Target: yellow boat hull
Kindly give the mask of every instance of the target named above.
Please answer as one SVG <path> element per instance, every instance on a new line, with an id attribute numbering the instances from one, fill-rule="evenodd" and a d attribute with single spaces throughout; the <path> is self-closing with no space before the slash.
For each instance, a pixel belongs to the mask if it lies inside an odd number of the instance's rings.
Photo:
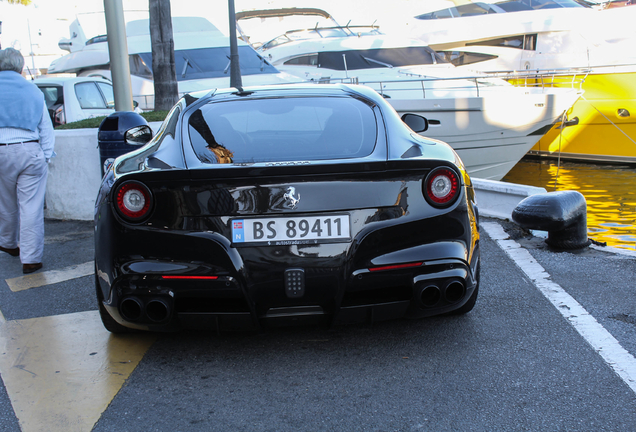
<path id="1" fill-rule="evenodd" d="M 636 72 L 627 73 L 592 73 L 586 76 L 581 88 L 586 92 L 567 112 L 567 120 L 578 118 L 578 124 L 564 127 L 556 125 L 541 138 L 528 154 L 533 155 L 583 161 L 617 163 L 636 163 Z M 571 87 L 574 80 L 581 77 L 560 77 L 550 84 L 557 87 Z"/>

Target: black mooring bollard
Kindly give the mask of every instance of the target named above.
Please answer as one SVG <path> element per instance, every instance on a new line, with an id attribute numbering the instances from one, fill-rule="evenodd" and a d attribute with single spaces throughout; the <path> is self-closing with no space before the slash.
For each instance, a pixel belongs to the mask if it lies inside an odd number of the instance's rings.
<path id="1" fill-rule="evenodd" d="M 560 249 L 578 249 L 588 246 L 590 242 L 587 237 L 587 227 L 586 204 L 585 197 L 578 191 L 559 191 L 529 196 L 521 201 L 512 212 L 512 219 L 523 228 L 537 230 L 548 231 L 548 238 L 546 242 L 549 246 Z"/>

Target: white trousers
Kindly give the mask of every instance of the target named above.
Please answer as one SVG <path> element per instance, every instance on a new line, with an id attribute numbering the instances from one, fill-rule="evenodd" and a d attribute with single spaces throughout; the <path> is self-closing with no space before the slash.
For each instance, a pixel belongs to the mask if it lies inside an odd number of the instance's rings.
<path id="1" fill-rule="evenodd" d="M 42 263 L 44 240 L 44 201 L 48 169 L 40 144 L 36 142 L 0 146 L 0 246 L 7 248 L 17 248 L 19 240 L 21 263 L 26 264 Z"/>

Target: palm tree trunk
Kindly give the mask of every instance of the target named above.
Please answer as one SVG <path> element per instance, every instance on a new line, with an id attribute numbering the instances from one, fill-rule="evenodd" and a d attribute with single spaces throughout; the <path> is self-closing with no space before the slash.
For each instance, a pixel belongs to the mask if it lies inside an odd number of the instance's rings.
<path id="1" fill-rule="evenodd" d="M 176 76 L 174 49 L 174 44 L 171 15 L 170 0 L 149 0 L 149 26 L 152 49 L 152 67 L 154 83 L 155 99 L 154 110 L 168 110 L 178 101 L 178 88 Z"/>

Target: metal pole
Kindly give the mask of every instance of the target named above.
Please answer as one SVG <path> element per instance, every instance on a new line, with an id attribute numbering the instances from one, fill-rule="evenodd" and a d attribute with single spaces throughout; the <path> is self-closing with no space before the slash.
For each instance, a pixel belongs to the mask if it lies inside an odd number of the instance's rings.
<path id="1" fill-rule="evenodd" d="M 32 81 L 34 78 L 35 69 L 34 58 L 33 46 L 31 36 L 29 19 L 27 19 L 27 25 L 29 36 L 30 53 L 32 65 L 31 71 L 30 73 Z M 27 68 L 28 70 L 28 65 Z"/>
<path id="2" fill-rule="evenodd" d="M 242 83 L 239 60 L 237 36 L 236 33 L 236 20 L 234 0 L 228 0 L 229 20 L 230 44 L 230 87 L 238 88 L 242 88 Z"/>
<path id="3" fill-rule="evenodd" d="M 122 0 L 104 0 L 104 5 L 111 72 L 114 94 L 116 111 L 133 111 L 130 71 L 127 47 L 127 42 L 123 9 Z"/>

